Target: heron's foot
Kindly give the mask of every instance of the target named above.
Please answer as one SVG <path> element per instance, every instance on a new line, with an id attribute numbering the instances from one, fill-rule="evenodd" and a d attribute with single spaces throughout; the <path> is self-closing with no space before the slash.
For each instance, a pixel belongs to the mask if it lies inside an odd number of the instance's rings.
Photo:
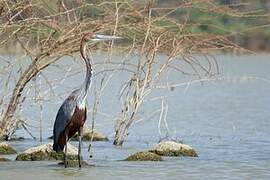
<path id="1" fill-rule="evenodd" d="M 65 161 L 64 163 L 65 167 L 66 169 L 68 165 L 68 161 Z"/>

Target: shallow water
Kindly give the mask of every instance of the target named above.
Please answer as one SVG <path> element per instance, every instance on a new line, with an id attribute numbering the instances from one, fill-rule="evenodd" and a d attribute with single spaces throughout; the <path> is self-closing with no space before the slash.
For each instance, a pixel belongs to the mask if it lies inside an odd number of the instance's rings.
<path id="1" fill-rule="evenodd" d="M 165 162 L 128 162 L 120 161 L 130 154 L 141 150 L 148 149 L 159 140 L 158 135 L 158 115 L 152 118 L 137 123 L 131 128 L 130 133 L 123 147 L 114 147 L 111 142 L 94 142 L 91 153 L 94 157 L 90 159 L 87 150 L 89 142 L 83 142 L 83 158 L 92 165 L 81 169 L 73 168 L 65 169 L 56 165 L 56 162 L 10 162 L 0 163 L 0 179 L 28 179 L 32 178 L 39 179 L 115 179 L 190 179 L 270 179 L 270 113 L 269 109 L 270 99 L 269 95 L 270 89 L 270 83 L 261 79 L 270 79 L 270 55 L 241 56 L 217 55 L 221 71 L 222 80 L 193 84 L 189 87 L 182 86 L 172 91 L 165 91 L 169 107 L 167 120 L 170 130 L 169 135 L 174 138 L 183 139 L 185 143 L 196 149 L 199 154 L 198 158 L 181 157 L 173 158 L 165 158 Z M 114 78 L 109 86 L 105 91 L 105 96 L 101 103 L 102 110 L 111 116 L 105 117 L 101 115 L 96 118 L 97 129 L 112 138 L 114 118 L 118 113 L 117 97 L 111 95 L 118 91 L 117 82 L 124 79 L 119 72 Z M 61 101 L 56 98 L 57 103 L 50 101 L 45 103 L 43 118 L 43 138 L 50 136 L 55 115 Z M 160 107 L 160 101 L 148 101 L 140 111 L 139 116 L 144 117 L 150 112 Z M 32 146 L 40 144 L 39 142 L 28 139 L 24 141 L 11 143 L 18 151 L 22 151 Z M 40 116 L 34 111 L 35 105 L 30 109 L 24 106 L 23 114 L 30 117 L 34 124 L 38 123 L 34 119 Z M 173 82 L 185 82 L 190 79 L 169 72 L 169 79 Z M 71 81 L 83 75 L 79 74 L 72 77 L 63 84 L 67 85 L 56 89 L 59 94 L 70 91 L 63 88 L 69 86 Z M 54 77 L 52 68 L 43 73 L 49 77 Z M 33 128 L 34 135 L 38 137 L 39 129 Z M 152 98 L 163 92 L 153 92 Z M 22 130 L 19 135 L 28 136 Z M 25 102 L 25 106 L 30 104 L 30 100 Z M 161 133 L 165 134 L 164 125 Z M 14 159 L 14 155 L 6 157 Z M 88 119 L 87 124 L 92 124 Z M 75 83 L 80 84 L 77 79 Z M 66 94 L 60 97 L 64 98 Z"/>

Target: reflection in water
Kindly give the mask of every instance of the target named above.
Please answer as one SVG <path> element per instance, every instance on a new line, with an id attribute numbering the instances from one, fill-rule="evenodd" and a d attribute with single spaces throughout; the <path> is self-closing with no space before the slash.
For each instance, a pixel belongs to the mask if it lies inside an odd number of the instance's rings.
<path id="1" fill-rule="evenodd" d="M 62 166 L 61 168 L 53 169 L 53 171 L 60 176 L 63 176 L 61 175 L 70 177 L 74 176 L 72 177 L 81 176 L 81 177 L 85 176 L 85 172 L 84 174 L 83 170 L 76 168 L 68 168 L 66 169 Z M 83 167 L 86 168 L 88 167 Z"/>

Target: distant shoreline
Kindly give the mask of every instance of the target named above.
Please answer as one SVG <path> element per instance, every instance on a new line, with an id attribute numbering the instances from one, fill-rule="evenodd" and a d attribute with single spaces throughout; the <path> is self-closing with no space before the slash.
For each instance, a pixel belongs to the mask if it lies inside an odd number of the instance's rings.
<path id="1" fill-rule="evenodd" d="M 253 35 L 255 36 L 243 37 L 236 36 L 229 38 L 232 42 L 233 42 L 241 47 L 242 47 L 248 50 L 256 52 L 270 52 L 270 37 L 268 37 L 257 35 Z"/>
<path id="2" fill-rule="evenodd" d="M 240 47 L 241 47 L 247 50 L 252 51 L 255 53 L 270 53 L 270 37 L 258 34 L 253 35 L 248 37 L 246 36 L 238 36 L 240 35 L 229 37 L 228 39 Z M 9 45 L 8 46 L 0 47 L 0 52 L 2 55 L 7 54 L 12 54 L 16 55 L 24 53 L 23 49 L 20 47 L 19 43 L 9 43 Z M 234 53 L 234 51 L 230 51 L 233 53 Z M 231 52 L 229 51 L 224 51 L 227 52 Z"/>

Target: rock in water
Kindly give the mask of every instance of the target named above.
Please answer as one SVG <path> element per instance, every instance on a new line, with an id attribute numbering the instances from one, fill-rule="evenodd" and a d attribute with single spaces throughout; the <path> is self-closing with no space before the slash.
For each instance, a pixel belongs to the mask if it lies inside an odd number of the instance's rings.
<path id="1" fill-rule="evenodd" d="M 191 147 L 185 144 L 178 143 L 173 141 L 163 141 L 154 146 L 154 147 L 149 151 L 162 156 L 185 156 L 198 157 L 198 156 L 195 150 Z"/>
<path id="2" fill-rule="evenodd" d="M 10 161 L 12 160 L 2 157 L 0 157 L 0 162 L 5 162 Z"/>
<path id="3" fill-rule="evenodd" d="M 85 141 L 90 141 L 93 135 L 93 141 L 109 141 L 109 139 L 104 135 L 99 132 L 97 132 L 94 128 L 93 132 L 92 129 L 87 127 L 84 127 L 83 129 L 82 140 Z M 70 140 L 78 140 L 78 134 L 77 134 Z"/>
<path id="4" fill-rule="evenodd" d="M 34 161 L 51 160 L 63 160 L 64 158 L 64 153 L 56 153 L 52 148 L 52 143 L 48 143 L 50 144 L 46 144 L 34 147 L 31 148 L 18 155 L 16 158 L 17 161 Z M 73 160 L 77 159 L 78 149 L 72 145 L 68 143 L 67 156 L 67 157 L 69 160 Z"/>
<path id="5" fill-rule="evenodd" d="M 144 151 L 142 152 L 138 152 L 132 155 L 125 159 L 125 161 L 161 161 L 163 160 L 160 155 L 158 155 L 154 153 L 148 151 Z"/>
<path id="6" fill-rule="evenodd" d="M 5 142 L 1 142 L 3 143 L 0 143 L 0 154 L 13 154 L 17 153 L 15 149 L 10 146 L 10 145 Z"/>

